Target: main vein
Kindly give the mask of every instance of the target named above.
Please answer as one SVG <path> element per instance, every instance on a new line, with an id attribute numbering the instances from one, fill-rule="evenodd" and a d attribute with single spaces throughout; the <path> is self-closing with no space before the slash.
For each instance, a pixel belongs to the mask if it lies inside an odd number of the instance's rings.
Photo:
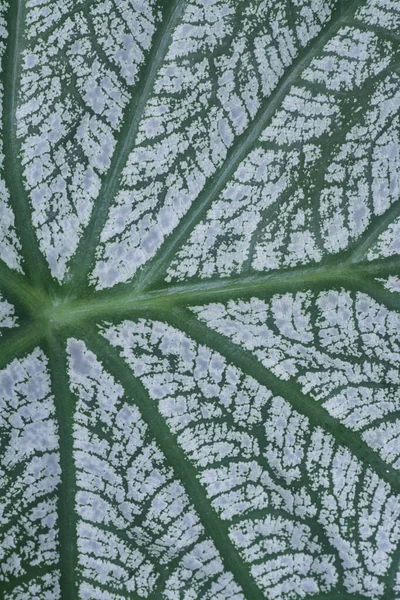
<path id="1" fill-rule="evenodd" d="M 58 519 L 59 531 L 61 600 L 75 600 L 78 596 L 76 567 L 78 563 L 75 499 L 76 493 L 76 488 L 73 443 L 73 430 L 74 408 L 73 397 L 69 390 L 69 385 L 67 373 L 67 363 L 64 345 L 50 333 L 45 341 L 46 351 L 49 362 L 49 369 L 51 377 L 51 387 L 54 395 L 60 445 L 61 483 L 59 487 L 58 506 Z"/>
<path id="2" fill-rule="evenodd" d="M 254 295 L 270 295 L 310 289 L 319 290 L 323 288 L 365 289 L 371 288 L 376 298 L 394 309 L 400 309 L 400 298 L 384 289 L 382 285 L 375 283 L 375 277 L 399 273 L 400 262 L 398 258 L 391 258 L 383 261 L 357 265 L 344 263 L 289 269 L 285 272 L 263 273 L 229 279 L 206 280 L 169 286 L 140 294 L 135 294 L 130 288 L 120 291 L 109 290 L 74 299 L 65 299 L 49 309 L 48 317 L 54 327 L 63 327 L 90 320 L 105 318 L 115 319 L 134 313 L 143 313 L 147 311 L 171 309 L 176 306 L 186 306 L 191 304 L 221 301 Z"/>
<path id="3" fill-rule="evenodd" d="M 12 303 L 17 310 L 17 314 L 25 314 L 28 312 L 31 316 L 36 307 L 45 301 L 45 296 L 42 292 L 31 285 L 22 274 L 8 267 L 4 262 L 0 260 L 0 295 L 5 294 L 7 299 Z"/>

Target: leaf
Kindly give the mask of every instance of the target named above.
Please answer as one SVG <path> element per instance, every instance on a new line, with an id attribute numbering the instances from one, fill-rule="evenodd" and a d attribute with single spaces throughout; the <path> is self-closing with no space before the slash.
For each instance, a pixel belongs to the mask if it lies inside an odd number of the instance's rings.
<path id="1" fill-rule="evenodd" d="M 63 0 L 0 0 L 1 122 L 0 173 L 0 597 L 5 600 L 200 600 L 400 600 L 400 345 L 400 198 L 400 7 L 395 0 Z"/>

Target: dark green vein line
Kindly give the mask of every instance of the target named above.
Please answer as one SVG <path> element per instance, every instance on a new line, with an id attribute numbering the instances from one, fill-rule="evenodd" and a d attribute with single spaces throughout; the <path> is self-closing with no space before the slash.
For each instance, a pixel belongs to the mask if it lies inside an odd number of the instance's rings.
<path id="1" fill-rule="evenodd" d="M 88 348 L 94 351 L 106 370 L 118 380 L 132 397 L 149 429 L 149 431 L 162 451 L 169 465 L 173 467 L 175 473 L 182 483 L 203 524 L 206 533 L 214 543 L 227 570 L 231 572 L 235 580 L 241 586 L 247 600 L 265 600 L 266 596 L 262 593 L 251 577 L 246 566 L 229 538 L 228 524 L 218 518 L 211 506 L 202 487 L 197 478 L 198 474 L 196 470 L 186 458 L 159 412 L 141 382 L 134 377 L 129 367 L 109 343 L 95 334 L 84 335 L 84 340 L 87 344 Z"/>
<path id="2" fill-rule="evenodd" d="M 369 424 L 362 427 L 357 430 L 361 433 L 368 430 L 371 426 L 377 429 L 383 425 L 390 423 L 395 423 L 400 421 L 400 408 L 394 412 L 387 414 L 383 417 L 375 419 Z M 383 389 L 387 390 L 382 386 Z"/>
<path id="3" fill-rule="evenodd" d="M 316 401 L 302 393 L 298 385 L 291 381 L 285 381 L 280 379 L 262 365 L 260 361 L 250 352 L 237 345 L 221 334 L 214 331 L 198 320 L 186 309 L 174 309 L 165 316 L 166 321 L 192 338 L 206 340 L 207 346 L 225 356 L 228 361 L 266 387 L 275 395 L 280 396 L 287 400 L 297 412 L 307 417 L 312 427 L 318 427 L 331 434 L 336 442 L 349 449 L 352 454 L 378 474 L 381 479 L 389 483 L 395 493 L 400 493 L 400 473 L 387 463 L 361 439 L 359 434 L 347 428 L 333 417 Z"/>
<path id="4" fill-rule="evenodd" d="M 90 221 L 83 234 L 79 245 L 71 264 L 72 285 L 75 290 L 84 284 L 88 275 L 95 257 L 95 252 L 108 215 L 108 211 L 117 191 L 123 169 L 134 145 L 143 113 L 152 90 L 159 69 L 166 56 L 169 47 L 171 35 L 180 18 L 186 4 L 185 0 L 176 0 L 170 2 L 160 31 L 156 32 L 154 37 L 160 40 L 153 47 L 149 54 L 137 88 L 134 93 L 124 120 L 124 125 L 120 133 L 108 173 L 105 177 L 97 199 L 94 206 Z"/>
<path id="5" fill-rule="evenodd" d="M 10 4 L 7 16 L 8 34 L 7 46 L 3 66 L 4 99 L 3 104 L 3 137 L 5 142 L 4 153 L 4 165 L 3 176 L 10 195 L 10 203 L 14 213 L 16 231 L 22 247 L 23 265 L 27 277 L 33 284 L 48 281 L 50 277 L 48 266 L 40 250 L 33 225 L 29 198 L 24 188 L 22 168 L 19 155 L 19 144 L 16 133 L 16 114 L 18 95 L 18 79 L 21 72 L 22 43 L 25 13 L 23 0 L 16 0 Z"/>
<path id="6" fill-rule="evenodd" d="M 76 570 L 78 562 L 75 501 L 76 489 L 75 468 L 73 458 L 73 423 L 75 403 L 73 396 L 69 390 L 67 363 L 64 345 L 49 332 L 44 346 L 45 352 L 48 358 L 52 392 L 55 400 L 56 414 L 60 444 L 59 448 L 61 471 L 61 483 L 59 488 L 58 507 L 58 520 L 59 532 L 61 600 L 76 600 L 78 596 L 77 575 Z"/>
<path id="7" fill-rule="evenodd" d="M 363 31 L 373 32 L 378 36 L 389 40 L 394 44 L 397 49 L 400 42 L 400 33 L 394 29 L 392 30 L 379 23 L 372 23 L 360 20 L 356 18 L 350 24 L 355 26 Z"/>
<path id="8" fill-rule="evenodd" d="M 324 26 L 320 32 L 299 54 L 297 58 L 288 69 L 273 93 L 262 104 L 255 118 L 245 132 L 236 138 L 235 142 L 228 152 L 225 160 L 222 165 L 218 168 L 209 182 L 204 188 L 174 231 L 161 246 L 155 255 L 137 275 L 134 282 L 136 291 L 142 290 L 154 285 L 160 277 L 176 251 L 189 236 L 195 225 L 205 213 L 214 199 L 216 199 L 226 184 L 231 178 L 239 165 L 248 154 L 275 113 L 290 88 L 299 77 L 301 73 L 310 63 L 316 54 L 339 29 L 346 22 L 346 18 L 357 6 L 363 4 L 358 0 L 350 0 L 344 10 L 339 0 L 331 20 Z"/>

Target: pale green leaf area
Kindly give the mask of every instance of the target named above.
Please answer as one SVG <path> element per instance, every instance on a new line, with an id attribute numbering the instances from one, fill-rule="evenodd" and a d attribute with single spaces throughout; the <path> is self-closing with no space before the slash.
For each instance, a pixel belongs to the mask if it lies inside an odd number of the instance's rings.
<path id="1" fill-rule="evenodd" d="M 0 0 L 0 594 L 2 600 L 400 600 L 400 0 Z"/>

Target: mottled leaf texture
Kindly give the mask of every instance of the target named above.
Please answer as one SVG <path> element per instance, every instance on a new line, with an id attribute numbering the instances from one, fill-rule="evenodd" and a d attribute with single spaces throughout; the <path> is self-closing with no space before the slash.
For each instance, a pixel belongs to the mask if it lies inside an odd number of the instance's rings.
<path id="1" fill-rule="evenodd" d="M 0 0 L 0 600 L 400 600 L 400 0 Z"/>

